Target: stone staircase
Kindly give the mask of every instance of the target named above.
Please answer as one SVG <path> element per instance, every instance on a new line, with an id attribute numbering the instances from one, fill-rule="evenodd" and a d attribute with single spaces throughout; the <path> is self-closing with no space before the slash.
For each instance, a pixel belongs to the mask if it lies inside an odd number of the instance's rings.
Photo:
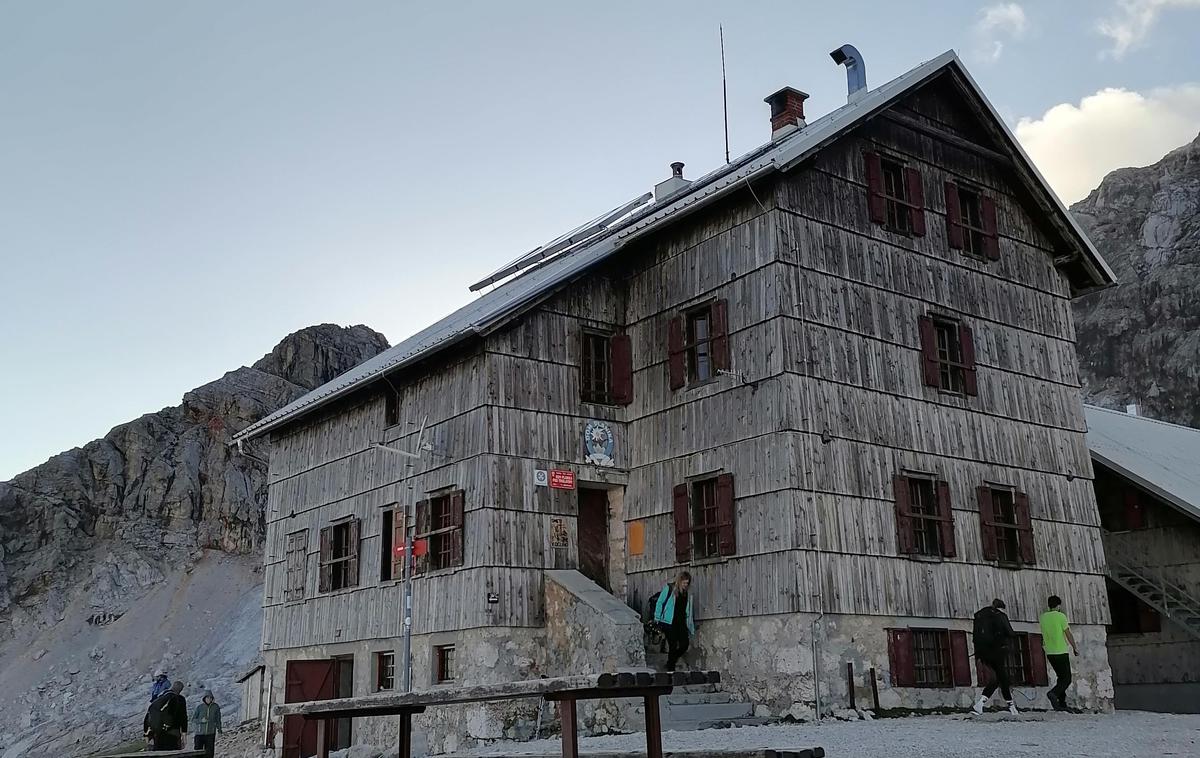
<path id="1" fill-rule="evenodd" d="M 754 717 L 754 703 L 737 699 L 729 693 L 720 691 L 720 685 L 689 685 L 675 688 L 672 694 L 665 696 L 660 703 L 660 715 L 663 731 L 690 731 L 703 729 L 761 725 L 769 723 L 768 719 Z M 646 654 L 647 664 L 657 671 L 665 670 L 667 655 L 648 650 Z"/>
<path id="2" fill-rule="evenodd" d="M 1108 575 L 1117 583 L 1184 630 L 1194 638 L 1200 640 L 1200 602 L 1179 586 L 1169 580 L 1161 570 L 1147 567 L 1137 567 L 1123 561 L 1115 561 L 1109 558 Z"/>

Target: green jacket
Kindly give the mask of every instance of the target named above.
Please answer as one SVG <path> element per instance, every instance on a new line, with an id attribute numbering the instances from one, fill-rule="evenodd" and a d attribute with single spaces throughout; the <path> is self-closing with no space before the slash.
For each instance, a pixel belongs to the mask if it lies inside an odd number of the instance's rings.
<path id="1" fill-rule="evenodd" d="M 654 615 L 654 621 L 669 626 L 673 623 L 676 597 L 672 585 L 668 584 L 659 593 Z M 686 615 L 687 628 L 690 637 L 694 637 L 696 633 L 693 615 L 692 595 L 689 591 L 687 598 Z"/>
<path id="2" fill-rule="evenodd" d="M 206 704 L 202 702 L 195 709 L 192 719 L 192 733 L 199 735 L 211 735 L 223 731 L 220 706 L 216 703 Z"/>

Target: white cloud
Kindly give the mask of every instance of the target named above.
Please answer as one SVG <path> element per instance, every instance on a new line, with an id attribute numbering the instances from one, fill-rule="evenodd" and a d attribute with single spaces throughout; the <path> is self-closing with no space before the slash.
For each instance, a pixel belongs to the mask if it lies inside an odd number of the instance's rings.
<path id="1" fill-rule="evenodd" d="M 1170 8 L 1200 8 L 1200 0 L 1118 0 L 1116 7 L 1109 16 L 1099 21 L 1097 25 L 1098 31 L 1112 40 L 1112 47 L 1108 52 L 1116 58 L 1121 58 L 1127 52 L 1144 42 L 1163 11 Z"/>
<path id="2" fill-rule="evenodd" d="M 1024 35 L 1029 24 L 1022 5 L 1012 2 L 992 5 L 981 9 L 973 29 L 975 40 L 975 57 L 981 60 L 993 62 L 999 59 L 1003 52 L 1005 40 L 1016 40 Z"/>
<path id="3" fill-rule="evenodd" d="M 1118 168 L 1153 164 L 1168 152 L 1195 139 L 1200 125 L 1200 83 L 1153 89 L 1146 94 L 1109 87 L 1083 98 L 1078 104 L 1066 103 L 1055 105 L 1038 118 L 1021 118 L 1014 132 L 1024 148 L 1064 202 L 1071 203 L 1081 199 L 1097 186 L 1106 174 Z"/>

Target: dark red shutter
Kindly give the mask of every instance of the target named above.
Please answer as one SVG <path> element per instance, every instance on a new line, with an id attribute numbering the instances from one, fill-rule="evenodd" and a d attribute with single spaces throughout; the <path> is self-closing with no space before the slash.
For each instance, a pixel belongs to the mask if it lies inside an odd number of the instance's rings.
<path id="1" fill-rule="evenodd" d="M 392 567 L 391 578 L 395 580 L 404 578 L 407 540 L 406 515 L 403 510 L 398 508 L 393 512 L 392 533 Z"/>
<path id="2" fill-rule="evenodd" d="M 961 357 L 964 375 L 964 390 L 967 395 L 976 396 L 978 392 L 978 385 L 973 330 L 964 323 L 960 323 L 958 329 Z"/>
<path id="3" fill-rule="evenodd" d="M 890 629 L 888 643 L 889 661 L 892 677 L 892 684 L 896 687 L 910 687 L 916 684 L 913 635 L 910 629 Z"/>
<path id="4" fill-rule="evenodd" d="M 1137 493 L 1130 491 L 1126 491 L 1124 498 L 1126 529 L 1130 530 L 1145 529 L 1145 514 Z"/>
<path id="5" fill-rule="evenodd" d="M 689 488 L 687 484 L 679 484 L 673 488 L 673 509 L 675 532 L 676 563 L 686 563 L 690 561 L 692 553 L 691 524 L 689 501 Z"/>
<path id="6" fill-rule="evenodd" d="M 712 305 L 711 316 L 712 331 L 711 342 L 711 348 L 713 367 L 717 370 L 728 370 L 730 366 L 730 349 L 728 331 L 727 299 L 719 299 Z"/>
<path id="7" fill-rule="evenodd" d="M 319 592 L 326 592 L 330 591 L 331 583 L 331 567 L 329 564 L 332 554 L 331 536 L 332 532 L 332 527 L 326 527 L 320 530 L 319 578 Z"/>
<path id="8" fill-rule="evenodd" d="M 616 334 L 611 339 L 611 364 L 612 368 L 610 393 L 613 403 L 620 405 L 627 405 L 633 401 L 633 375 L 631 337 L 625 334 Z"/>
<path id="9" fill-rule="evenodd" d="M 936 484 L 936 490 L 940 521 L 940 529 L 942 556 L 947 557 L 956 557 L 956 548 L 953 511 L 950 490 L 948 482 L 939 480 Z"/>
<path id="10" fill-rule="evenodd" d="M 908 478 L 901 475 L 894 475 L 893 480 L 897 542 L 897 551 L 901 554 L 909 554 L 915 552 L 915 546 L 911 513 L 911 497 Z"/>
<path id="11" fill-rule="evenodd" d="M 734 555 L 736 551 L 736 514 L 733 483 L 733 475 L 727 473 L 718 476 L 716 482 L 716 495 L 718 526 L 718 544 L 719 554 L 723 556 Z"/>
<path id="12" fill-rule="evenodd" d="M 998 260 L 1000 256 L 998 236 L 996 207 L 993 198 L 983 196 L 980 200 L 981 214 L 984 233 L 983 242 L 984 252 L 987 259 L 992 260 Z"/>
<path id="13" fill-rule="evenodd" d="M 1159 613 L 1154 609 L 1138 598 L 1136 602 L 1138 614 L 1138 628 L 1141 633 L 1151 633 L 1161 631 L 1161 618 Z"/>
<path id="14" fill-rule="evenodd" d="M 1034 537 L 1028 496 L 1021 491 L 1014 494 L 1014 509 L 1018 532 L 1018 543 L 1022 564 L 1036 564 Z"/>
<path id="15" fill-rule="evenodd" d="M 463 548 L 464 524 L 464 507 L 465 495 L 463 490 L 457 490 L 449 494 L 449 502 L 451 522 L 454 529 L 447 537 L 450 542 L 451 553 L 450 562 L 452 566 L 460 566 L 464 563 Z"/>
<path id="16" fill-rule="evenodd" d="M 348 525 L 349 554 L 347 564 L 347 586 L 353 587 L 358 585 L 359 573 L 359 558 L 360 536 L 361 521 L 358 519 L 352 519 Z"/>
<path id="17" fill-rule="evenodd" d="M 929 386 L 940 388 L 941 384 L 939 364 L 938 365 L 936 332 L 933 319 L 927 316 L 920 316 L 919 321 L 919 332 L 924 383 Z"/>
<path id="18" fill-rule="evenodd" d="M 414 549 L 413 570 L 414 574 L 421 574 L 427 572 L 429 563 L 428 550 L 418 551 L 415 544 L 417 540 L 428 540 L 427 534 L 431 531 L 432 513 L 431 500 L 423 500 L 416 503 L 415 509 L 416 515 Z"/>
<path id="19" fill-rule="evenodd" d="M 878 153 L 869 152 L 864 155 L 868 187 L 868 203 L 870 222 L 883 225 L 886 221 L 886 204 L 883 192 L 883 182 L 881 162 Z"/>
<path id="20" fill-rule="evenodd" d="M 905 176 L 908 201 L 911 207 L 909 208 L 912 232 L 914 236 L 924 236 L 926 232 L 925 207 L 922 177 L 919 171 L 911 167 L 905 167 Z"/>
<path id="21" fill-rule="evenodd" d="M 971 686 L 970 656 L 968 651 L 966 631 L 952 630 L 949 633 L 950 641 L 952 676 L 952 681 L 955 687 L 967 687 Z"/>
<path id="22" fill-rule="evenodd" d="M 994 525 L 995 521 L 993 498 L 991 489 L 987 487 L 977 487 L 977 500 L 979 508 L 983 556 L 984 560 L 998 560 L 997 538 Z"/>
<path id="23" fill-rule="evenodd" d="M 1027 662 L 1027 669 L 1030 679 L 1029 685 L 1039 687 L 1048 685 L 1047 659 L 1044 653 L 1042 635 L 1032 633 L 1027 635 L 1029 660 Z"/>
<path id="24" fill-rule="evenodd" d="M 948 244 L 950 248 L 961 250 L 964 246 L 964 233 L 961 218 L 960 202 L 957 185 L 946 181 L 944 185 L 945 195 L 946 217 Z"/>
<path id="25" fill-rule="evenodd" d="M 683 320 L 680 315 L 670 319 L 668 333 L 668 356 L 669 386 L 673 391 L 683 387 L 686 383 L 686 357 L 684 345 Z"/>

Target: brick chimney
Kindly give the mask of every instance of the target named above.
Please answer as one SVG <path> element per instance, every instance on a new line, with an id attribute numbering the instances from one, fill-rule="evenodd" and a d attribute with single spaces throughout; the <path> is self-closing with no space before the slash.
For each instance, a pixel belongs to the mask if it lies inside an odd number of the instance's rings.
<path id="1" fill-rule="evenodd" d="M 808 98 L 808 94 L 790 87 L 785 87 L 764 99 L 771 106 L 771 116 L 772 140 L 776 140 L 790 132 L 805 126 L 803 103 Z"/>

